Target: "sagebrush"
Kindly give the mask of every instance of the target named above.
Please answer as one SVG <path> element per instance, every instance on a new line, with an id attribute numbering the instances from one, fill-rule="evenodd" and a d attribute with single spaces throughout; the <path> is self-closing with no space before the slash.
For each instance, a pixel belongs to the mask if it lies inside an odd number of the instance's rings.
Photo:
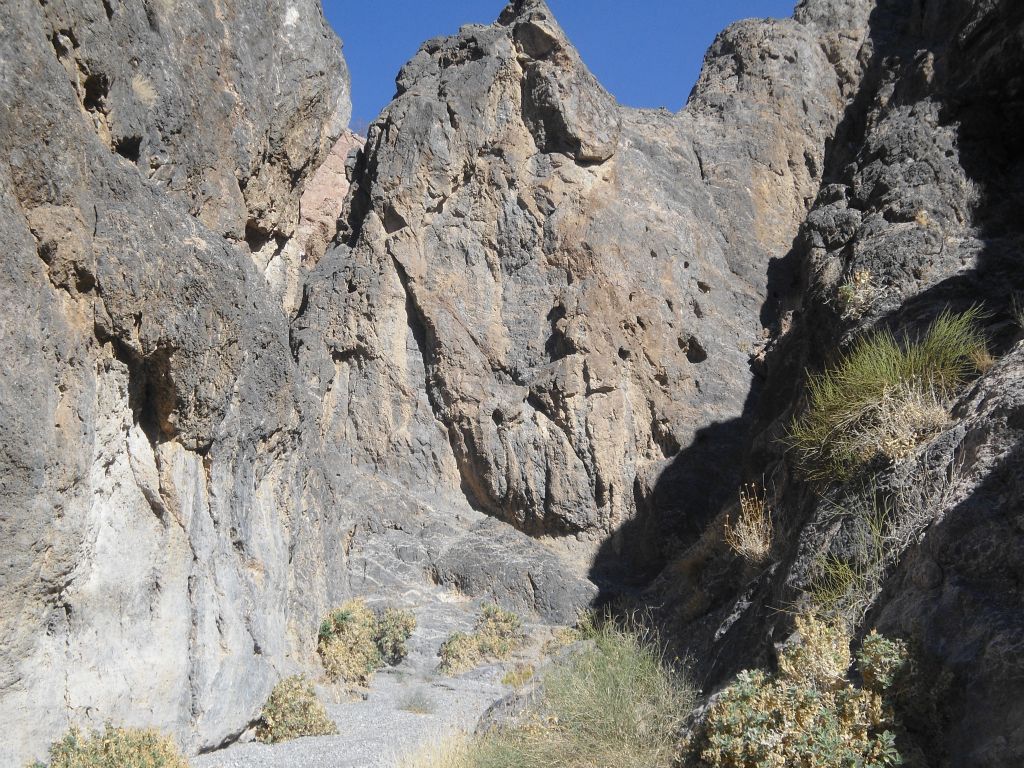
<path id="1" fill-rule="evenodd" d="M 65 736 L 50 747 L 48 768 L 188 768 L 188 764 L 173 740 L 153 729 L 140 729 L 116 727 L 107 724 L 102 731 L 86 733 L 73 726 Z M 34 768 L 43 768 L 44 763 L 36 763 Z"/>
<path id="2" fill-rule="evenodd" d="M 884 638 L 873 631 L 865 640 L 857 660 L 864 687 L 856 688 L 845 678 L 850 662 L 850 636 L 841 628 L 806 615 L 796 619 L 800 641 L 781 651 L 778 675 L 771 676 L 761 671 L 744 671 L 714 700 L 691 746 L 691 759 L 707 768 L 765 768 L 769 766 L 802 766 L 820 768 L 886 768 L 903 763 L 896 745 L 895 724 L 890 695 L 907 658 L 904 644 Z"/>
<path id="3" fill-rule="evenodd" d="M 257 740 L 270 743 L 276 743 L 304 736 L 331 735 L 337 733 L 336 727 L 316 693 L 312 683 L 301 675 L 295 675 L 283 679 L 276 685 L 264 706 L 256 732 Z"/>
<path id="4" fill-rule="evenodd" d="M 949 399 L 977 368 L 977 362 L 987 354 L 984 337 L 979 329 L 980 311 L 976 308 L 960 314 L 942 313 L 919 340 L 898 339 L 886 330 L 860 339 L 835 366 L 809 378 L 807 411 L 790 424 L 788 442 L 798 466 L 808 479 L 823 481 L 845 481 L 879 460 L 889 461 L 903 457 L 947 422 Z"/>
<path id="5" fill-rule="evenodd" d="M 361 599 L 353 599 L 334 610 L 321 622 L 318 641 L 318 648 L 326 673 L 331 680 L 360 685 L 367 684 L 375 671 L 387 664 L 398 664 L 406 655 L 406 643 L 417 625 L 412 612 L 388 608 L 378 615 Z"/>

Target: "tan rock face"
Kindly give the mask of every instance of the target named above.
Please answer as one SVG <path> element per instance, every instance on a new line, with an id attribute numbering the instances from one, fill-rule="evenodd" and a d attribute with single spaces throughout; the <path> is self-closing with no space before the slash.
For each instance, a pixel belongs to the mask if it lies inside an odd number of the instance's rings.
<path id="1" fill-rule="evenodd" d="M 729 29 L 712 47 L 694 97 L 680 114 L 620 108 L 588 72 L 543 3 L 517 1 L 490 27 L 468 27 L 455 37 L 426 43 L 398 76 L 399 96 L 370 128 L 365 152 L 357 166 L 346 231 L 307 285 L 308 304 L 295 326 L 305 364 L 332 398 L 323 418 L 368 461 L 397 469 L 443 458 L 427 481 L 462 489 L 471 503 L 531 533 L 602 541 L 644 512 L 672 517 L 675 533 L 700 522 L 723 489 L 734 485 L 746 398 L 753 384 L 747 356 L 773 313 L 766 278 L 772 260 L 785 256 L 819 181 L 822 152 L 842 114 L 844 80 L 822 51 L 822 39 L 836 31 L 812 21 L 748 22 Z M 335 408 L 338 385 L 347 402 L 380 401 L 390 415 L 386 430 L 373 431 L 378 413 Z M 855 42 L 864 22 L 862 9 L 842 20 L 844 33 Z M 409 393 L 426 391 L 417 408 L 408 407 Z M 674 478 L 663 488 L 654 488 L 669 466 Z M 413 433 L 431 435 L 427 444 L 410 438 Z"/>
<path id="2" fill-rule="evenodd" d="M 294 315 L 301 303 L 303 286 L 308 272 L 317 265 L 335 235 L 349 188 L 346 166 L 351 155 L 363 146 L 364 139 L 347 129 L 337 140 L 317 170 L 311 174 L 304 187 L 299 202 L 299 220 L 294 232 L 282 246 L 277 240 L 270 240 L 253 254 L 254 260 L 266 278 L 271 290 L 279 295 L 286 314 Z"/>

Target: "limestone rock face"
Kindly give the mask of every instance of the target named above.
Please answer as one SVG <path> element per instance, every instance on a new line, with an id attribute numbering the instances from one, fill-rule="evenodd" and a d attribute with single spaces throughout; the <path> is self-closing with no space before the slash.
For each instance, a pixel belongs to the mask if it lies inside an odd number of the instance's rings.
<path id="1" fill-rule="evenodd" d="M 493 26 L 466 26 L 456 36 L 426 42 L 398 76 L 398 96 L 372 125 L 356 165 L 346 227 L 306 285 L 306 304 L 292 328 L 300 362 L 323 397 L 323 423 L 355 461 L 463 491 L 472 505 L 533 534 L 582 539 L 590 549 L 613 536 L 610 552 L 644 538 L 644 513 L 650 534 L 663 541 L 701 520 L 735 476 L 751 382 L 749 355 L 774 310 L 767 299 L 771 260 L 784 257 L 817 190 L 826 140 L 836 131 L 857 67 L 830 63 L 829 47 L 854 47 L 865 25 L 867 3 L 832 3 L 841 13 L 735 25 L 716 40 L 691 101 L 681 113 L 620 108 L 589 73 L 543 2 L 513 2 Z"/>
<path id="2" fill-rule="evenodd" d="M 99 728 L 104 722 L 164 728 L 190 751 L 212 748 L 246 731 L 279 676 L 315 664 L 316 627 L 326 610 L 352 594 L 404 594 L 426 602 L 459 587 L 469 595 L 487 595 L 548 620 L 569 621 L 596 589 L 545 547 L 513 530 L 496 535 L 461 496 L 449 499 L 363 472 L 321 438 L 321 403 L 311 397 L 292 356 L 285 273 L 296 286 L 336 228 L 341 182 L 306 185 L 348 118 L 348 85 L 337 39 L 326 28 L 317 4 L 300 2 L 122 3 L 12 1 L 0 4 L 0 99 L 0 219 L 6 240 L 0 311 L 0 553 L 0 719 L 5 725 L 0 764 L 20 765 L 40 756 L 72 724 Z M 325 168 L 344 175 L 344 142 Z M 300 259 L 277 271 L 286 251 Z M 275 244 L 266 262 L 262 239 Z"/>
<path id="3" fill-rule="evenodd" d="M 678 113 L 623 108 L 598 84 L 541 0 L 514 0 L 495 23 L 426 42 L 398 75 L 396 97 L 361 139 L 342 132 L 350 111 L 345 64 L 314 0 L 1 1 L 0 14 L 0 219 L 6 242 L 0 300 L 0 719 L 6 726 L 0 764 L 25 764 L 72 724 L 161 726 L 191 751 L 210 749 L 244 734 L 282 673 L 316 670 L 315 631 L 325 610 L 352 595 L 404 600 L 431 616 L 451 616 L 460 595 L 487 596 L 542 620 L 567 622 L 598 594 L 593 580 L 657 578 L 648 592 L 709 688 L 742 667 L 767 662 L 817 556 L 845 548 L 853 522 L 832 520 L 822 495 L 791 474 L 779 439 L 803 392 L 803 373 L 869 327 L 919 328 L 943 309 L 985 301 L 994 353 L 1008 353 L 962 397 L 949 430 L 878 478 L 884 488 L 926 487 L 954 464 L 958 480 L 941 486 L 866 619 L 917 644 L 922 662 L 947 693 L 906 714 L 923 753 L 936 765 L 1002 765 L 1021 750 L 1021 733 L 999 725 L 1019 715 L 1020 335 L 1009 314 L 1021 283 L 1021 89 L 1024 7 L 1012 0 L 802 0 L 791 19 L 738 22 L 716 38 L 687 106 Z M 777 515 L 776 565 L 754 572 L 731 556 L 721 540 L 721 520 L 743 479 L 772 482 Z M 873 295 L 858 312 L 841 311 L 840 286 L 867 272 Z"/>

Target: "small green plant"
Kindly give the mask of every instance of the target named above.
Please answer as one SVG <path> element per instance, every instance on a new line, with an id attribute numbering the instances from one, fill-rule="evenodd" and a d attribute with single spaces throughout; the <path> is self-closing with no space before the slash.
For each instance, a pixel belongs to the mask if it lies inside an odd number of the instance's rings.
<path id="1" fill-rule="evenodd" d="M 850 530 L 852 542 L 851 560 L 831 554 L 822 555 L 815 563 L 815 572 L 808 590 L 811 601 L 819 616 L 853 625 L 861 618 L 882 585 L 888 567 L 898 561 L 899 549 L 889 547 L 894 526 L 898 524 L 895 512 L 889 505 L 880 503 L 872 486 L 867 486 L 853 497 L 859 506 L 854 508 L 862 514 L 854 520 Z"/>
<path id="2" fill-rule="evenodd" d="M 414 631 L 416 622 L 412 612 L 388 608 L 379 615 L 369 608 L 362 599 L 353 599 L 331 612 L 321 623 L 318 635 L 318 649 L 326 672 L 330 680 L 365 686 L 376 670 L 387 664 L 398 664 L 405 656 L 407 651 L 405 643 Z"/>
<path id="3" fill-rule="evenodd" d="M 331 735 L 337 733 L 336 726 L 328 715 L 324 706 L 317 696 L 312 683 L 301 675 L 295 675 L 283 679 L 276 685 L 267 701 L 264 705 L 256 732 L 257 740 L 269 743 L 277 743 L 304 736 Z"/>
<path id="4" fill-rule="evenodd" d="M 108 724 L 103 730 L 86 735 L 76 727 L 72 727 L 66 735 L 49 748 L 49 768 L 188 768 L 188 764 L 173 740 L 155 730 L 114 727 Z M 35 763 L 36 767 L 42 767 L 43 763 Z"/>
<path id="5" fill-rule="evenodd" d="M 405 768 L 644 768 L 669 768 L 677 754 L 679 727 L 696 700 L 693 688 L 667 665 L 655 636 L 639 627 L 625 628 L 607 622 L 591 630 L 585 647 L 561 660 L 542 676 L 538 697 L 514 724 L 474 737 L 455 737 L 404 762 Z"/>
<path id="6" fill-rule="evenodd" d="M 502 683 L 517 689 L 522 687 L 534 677 L 536 671 L 533 665 L 529 664 L 518 664 L 506 672 L 502 679 Z"/>
<path id="7" fill-rule="evenodd" d="M 440 662 L 439 667 L 441 671 L 450 674 L 455 674 L 472 668 L 487 660 L 505 659 L 522 644 L 523 640 L 521 619 L 515 614 L 505 610 L 494 604 L 489 603 L 482 606 L 481 612 L 471 633 L 455 632 L 446 639 L 439 650 Z"/>
<path id="8" fill-rule="evenodd" d="M 981 311 L 975 308 L 961 314 L 942 313 L 920 340 L 900 342 L 887 330 L 858 340 L 837 365 L 809 379 L 807 411 L 790 424 L 788 443 L 798 466 L 809 480 L 844 482 L 879 459 L 890 461 L 905 456 L 947 422 L 947 401 L 976 369 L 976 362 L 986 346 L 977 326 Z"/>
<path id="9" fill-rule="evenodd" d="M 858 689 L 844 677 L 850 662 L 849 636 L 841 629 L 807 615 L 796 618 L 801 641 L 782 650 L 778 676 L 770 676 L 761 671 L 745 671 L 713 702 L 691 748 L 700 765 L 709 768 L 764 768 L 768 766 L 813 766 L 823 768 L 883 768 L 902 764 L 895 742 L 894 719 L 889 697 L 897 675 L 907 661 L 904 645 L 871 633 L 857 661 L 865 685 Z"/>
<path id="10" fill-rule="evenodd" d="M 758 492 L 754 484 L 745 489 L 740 489 L 740 516 L 733 525 L 726 516 L 724 534 L 726 542 L 734 552 L 750 562 L 755 563 L 763 562 L 770 554 L 773 532 L 771 514 L 766 505 L 764 494 Z"/>

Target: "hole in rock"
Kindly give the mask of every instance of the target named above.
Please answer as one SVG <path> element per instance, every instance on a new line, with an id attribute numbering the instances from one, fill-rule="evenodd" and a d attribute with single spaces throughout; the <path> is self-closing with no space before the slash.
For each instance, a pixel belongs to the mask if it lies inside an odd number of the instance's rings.
<path id="1" fill-rule="evenodd" d="M 140 152 L 142 136 L 126 136 L 116 140 L 113 147 L 115 152 L 133 163 L 137 162 L 140 156 Z"/>

